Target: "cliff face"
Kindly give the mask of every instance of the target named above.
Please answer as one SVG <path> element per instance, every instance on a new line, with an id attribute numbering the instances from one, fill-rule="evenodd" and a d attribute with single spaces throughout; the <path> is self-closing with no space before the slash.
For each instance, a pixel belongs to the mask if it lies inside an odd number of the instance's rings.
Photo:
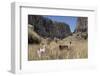
<path id="1" fill-rule="evenodd" d="M 40 36 L 44 37 L 48 37 L 52 38 L 56 37 L 57 38 L 61 38 L 61 39 L 69 35 L 70 34 L 71 34 L 70 28 L 69 25 L 64 23 L 52 21 L 51 19 L 46 18 L 42 16 L 36 15 L 28 15 L 28 24 L 30 24 L 34 27 L 34 31 L 40 35 Z"/>
<path id="2" fill-rule="evenodd" d="M 86 17 L 78 17 L 76 29 L 75 29 L 74 33 L 76 33 L 78 38 L 82 38 L 86 40 L 87 38 L 88 40 L 88 18 Z"/>
<path id="3" fill-rule="evenodd" d="M 86 17 L 78 17 L 77 24 L 75 31 L 74 30 L 75 33 L 80 32 L 87 32 L 88 30 L 88 18 Z"/>

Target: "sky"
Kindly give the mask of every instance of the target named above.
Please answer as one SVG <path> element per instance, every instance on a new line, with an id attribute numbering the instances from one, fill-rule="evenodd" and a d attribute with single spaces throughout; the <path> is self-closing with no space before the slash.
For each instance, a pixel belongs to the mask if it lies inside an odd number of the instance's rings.
<path id="1" fill-rule="evenodd" d="M 61 22 L 63 22 L 69 25 L 72 33 L 73 31 L 74 33 L 75 26 L 76 28 L 77 21 L 77 17 L 69 16 L 44 16 L 54 21 Z"/>

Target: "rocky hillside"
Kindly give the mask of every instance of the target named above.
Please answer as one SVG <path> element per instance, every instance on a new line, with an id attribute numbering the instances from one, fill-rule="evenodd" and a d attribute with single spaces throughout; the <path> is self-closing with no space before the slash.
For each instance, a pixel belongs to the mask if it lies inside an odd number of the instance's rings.
<path id="1" fill-rule="evenodd" d="M 74 30 L 75 33 L 80 32 L 87 32 L 88 30 L 88 18 L 86 17 L 78 17 L 77 24 L 75 31 Z"/>
<path id="2" fill-rule="evenodd" d="M 43 16 L 35 15 L 28 15 L 28 24 L 30 24 L 34 27 L 34 31 L 37 33 L 42 37 L 46 38 L 47 37 L 52 38 L 56 38 L 54 37 L 62 39 L 70 35 L 71 33 L 71 31 L 69 25 L 64 23 L 53 21 L 52 20 L 47 18 Z"/>
<path id="3" fill-rule="evenodd" d="M 88 39 L 88 18 L 86 17 L 78 17 L 76 29 L 75 28 L 74 34 L 75 32 L 77 37 L 85 39 L 85 40 Z"/>
<path id="4" fill-rule="evenodd" d="M 40 36 L 35 32 L 34 31 L 33 32 L 34 28 L 32 25 L 28 25 L 28 43 L 33 44 L 33 43 L 38 44 L 41 42 Z"/>

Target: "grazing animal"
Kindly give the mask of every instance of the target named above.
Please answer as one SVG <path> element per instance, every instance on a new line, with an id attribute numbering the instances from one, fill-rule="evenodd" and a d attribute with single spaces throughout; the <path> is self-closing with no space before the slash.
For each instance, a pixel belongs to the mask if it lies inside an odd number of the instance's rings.
<path id="1" fill-rule="evenodd" d="M 44 44 L 43 47 L 38 50 L 37 51 L 38 56 L 41 57 L 42 54 L 45 53 L 46 49 L 45 51 L 46 47 Z"/>
<path id="2" fill-rule="evenodd" d="M 59 45 L 59 49 L 61 50 L 68 49 L 68 45 Z"/>
<path id="3" fill-rule="evenodd" d="M 40 58 L 41 57 L 41 53 L 40 50 L 37 50 L 38 57 Z"/>

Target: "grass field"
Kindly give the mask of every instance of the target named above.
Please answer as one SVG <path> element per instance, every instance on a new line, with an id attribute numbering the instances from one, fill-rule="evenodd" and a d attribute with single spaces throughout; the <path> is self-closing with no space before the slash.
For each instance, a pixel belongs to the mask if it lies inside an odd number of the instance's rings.
<path id="1" fill-rule="evenodd" d="M 42 42 L 39 44 L 28 44 L 28 59 L 29 61 L 34 60 L 48 60 L 63 59 L 75 59 L 88 58 L 88 40 L 82 39 L 78 38 L 80 39 L 76 38 L 74 35 L 72 36 L 67 37 L 62 40 L 58 40 L 57 43 L 55 40 L 49 41 L 46 39 L 42 39 Z M 38 57 L 37 50 L 42 47 L 42 43 L 46 45 L 46 49 L 45 53 L 42 54 L 40 58 L 39 55 Z M 59 49 L 59 45 L 68 45 L 68 48 L 62 49 L 64 50 Z M 71 40 L 71 45 L 70 43 Z"/>

